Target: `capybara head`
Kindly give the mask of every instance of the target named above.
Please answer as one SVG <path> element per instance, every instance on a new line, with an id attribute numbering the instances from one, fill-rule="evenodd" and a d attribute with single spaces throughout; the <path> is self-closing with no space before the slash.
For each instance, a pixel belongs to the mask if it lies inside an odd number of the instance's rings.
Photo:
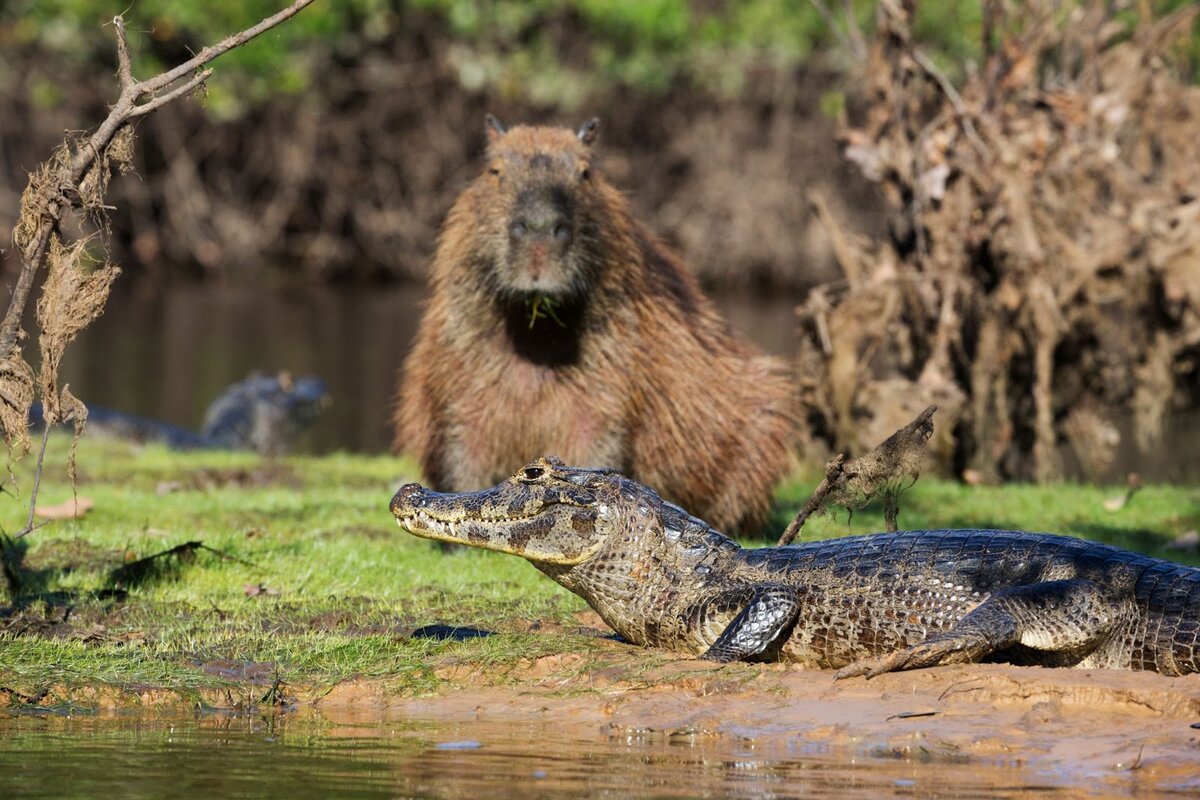
<path id="1" fill-rule="evenodd" d="M 488 141 L 486 173 L 476 182 L 484 200 L 479 207 L 482 238 L 486 239 L 490 257 L 480 266 L 489 271 L 488 281 L 497 294 L 511 301 L 544 298 L 567 300 L 581 296 L 589 289 L 600 266 L 589 254 L 588 240 L 594 239 L 598 221 L 594 218 L 595 210 L 603 207 L 591 168 L 591 146 L 597 135 L 598 120 L 593 119 L 574 132 L 564 128 L 517 126 L 507 129 L 491 114 L 485 119 Z"/>

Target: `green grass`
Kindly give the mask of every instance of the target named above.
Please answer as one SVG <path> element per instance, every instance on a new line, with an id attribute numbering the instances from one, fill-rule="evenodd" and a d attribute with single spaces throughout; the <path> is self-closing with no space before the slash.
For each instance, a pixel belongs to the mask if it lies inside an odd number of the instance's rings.
<path id="1" fill-rule="evenodd" d="M 416 477 L 413 463 L 386 457 L 336 456 L 265 461 L 245 454 L 181 453 L 96 438 L 80 446 L 80 493 L 96 503 L 84 520 L 51 523 L 20 541 L 24 595 L 0 609 L 0 686 L 28 696 L 52 688 L 52 696 L 71 697 L 78 687 L 167 688 L 191 703 L 225 688 L 247 703 L 261 700 L 277 682 L 317 691 L 351 676 L 380 681 L 392 692 L 436 692 L 439 668 L 455 664 L 475 665 L 494 682 L 516 681 L 522 665 L 542 656 L 570 650 L 589 654 L 600 645 L 576 630 L 584 604 L 518 558 L 466 548 L 447 553 L 396 528 L 386 504 L 398 484 Z M 925 478 L 901 496 L 901 527 L 1008 527 L 1069 533 L 1196 563 L 1196 558 L 1165 549 L 1178 533 L 1200 526 L 1200 488 L 1150 485 L 1117 514 L 1101 505 L 1119 489 L 1075 485 L 975 488 Z M 115 594 L 111 571 L 129 562 L 195 539 L 220 552 L 198 551 L 190 560 L 164 559 L 156 575 Z M 881 511 L 871 506 L 849 517 L 845 512 L 810 519 L 804 540 L 882 530 Z M 41 502 L 60 503 L 72 494 L 63 468 L 67 439 L 55 437 L 50 444 Z M 23 525 L 32 458 L 16 468 L 20 497 L 1 498 L 0 524 L 9 534 Z M 486 629 L 503 635 L 458 641 L 411 637 L 413 630 L 434 624 Z M 797 480 L 783 487 L 772 525 L 780 531 L 816 482 Z"/>

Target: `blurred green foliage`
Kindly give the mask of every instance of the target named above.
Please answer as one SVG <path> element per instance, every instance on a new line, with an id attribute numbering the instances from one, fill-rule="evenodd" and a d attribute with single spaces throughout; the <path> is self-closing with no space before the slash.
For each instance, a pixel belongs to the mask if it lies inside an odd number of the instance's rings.
<path id="1" fill-rule="evenodd" d="M 208 108 L 217 116 L 236 116 L 244 107 L 275 95 L 301 92 L 332 63 L 353 63 L 363 54 L 409 36 L 430 34 L 466 89 L 492 91 L 503 97 L 572 108 L 598 92 L 626 89 L 653 94 L 684 83 L 728 94 L 739 93 L 763 66 L 786 70 L 803 64 L 817 50 L 827 54 L 829 66 L 849 66 L 853 57 L 844 45 L 848 14 L 860 31 L 870 30 L 874 0 L 747 0 L 703 3 L 673 0 L 320 0 L 293 20 L 223 58 L 209 87 Z M 185 59 L 189 52 L 246 27 L 284 6 L 285 0 L 10 0 L 0 5 L 0 84 L 19 58 L 45 61 L 25 82 L 30 99 L 42 107 L 63 101 L 56 83 L 65 74 L 100 74 L 115 67 L 110 22 L 113 14 L 124 13 L 141 76 Z M 914 33 L 953 75 L 978 55 L 982 21 L 981 0 L 932 0 L 918 2 Z M 1195 77 L 1200 35 L 1193 36 L 1186 68 Z M 1187 4 L 1190 0 L 1155 0 L 1154 10 L 1161 14 Z"/>

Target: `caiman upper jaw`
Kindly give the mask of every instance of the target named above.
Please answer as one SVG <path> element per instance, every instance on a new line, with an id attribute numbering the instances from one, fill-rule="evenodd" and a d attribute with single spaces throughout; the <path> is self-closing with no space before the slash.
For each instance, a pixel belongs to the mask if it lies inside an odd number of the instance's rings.
<path id="1" fill-rule="evenodd" d="M 599 547 L 604 537 L 596 526 L 598 510 L 575 504 L 582 498 L 594 501 L 589 491 L 569 487 L 536 492 L 529 487 L 510 482 L 488 490 L 455 494 L 433 492 L 417 484 L 406 484 L 397 491 L 390 503 L 390 510 L 400 527 L 420 537 L 510 553 L 535 561 L 563 564 L 578 564 Z M 573 493 L 579 497 L 568 498 Z"/>

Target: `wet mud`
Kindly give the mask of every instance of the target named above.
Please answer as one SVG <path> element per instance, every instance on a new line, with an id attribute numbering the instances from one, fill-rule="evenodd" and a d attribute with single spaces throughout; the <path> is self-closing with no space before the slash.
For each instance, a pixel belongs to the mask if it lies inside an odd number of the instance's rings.
<path id="1" fill-rule="evenodd" d="M 659 739 L 666 742 L 714 740 L 754 744 L 756 752 L 828 753 L 932 763 L 1019 767 L 1030 778 L 1059 788 L 1086 785 L 1096 792 L 1200 792 L 1200 728 L 1200 675 L 1169 677 L 1149 673 L 1016 667 L 1005 665 L 961 665 L 834 682 L 832 672 L 804 670 L 785 665 L 717 665 L 691 660 L 667 660 L 640 670 L 628 648 L 614 641 L 611 654 L 600 658 L 571 653 L 546 657 L 521 666 L 516 685 L 478 686 L 488 679 L 469 666 L 443 668 L 439 674 L 461 687 L 433 697 L 409 698 L 388 697 L 385 686 L 368 681 L 346 681 L 312 702 L 312 708 L 335 719 L 383 715 L 465 722 L 552 721 L 565 729 L 589 729 L 626 740 Z"/>

